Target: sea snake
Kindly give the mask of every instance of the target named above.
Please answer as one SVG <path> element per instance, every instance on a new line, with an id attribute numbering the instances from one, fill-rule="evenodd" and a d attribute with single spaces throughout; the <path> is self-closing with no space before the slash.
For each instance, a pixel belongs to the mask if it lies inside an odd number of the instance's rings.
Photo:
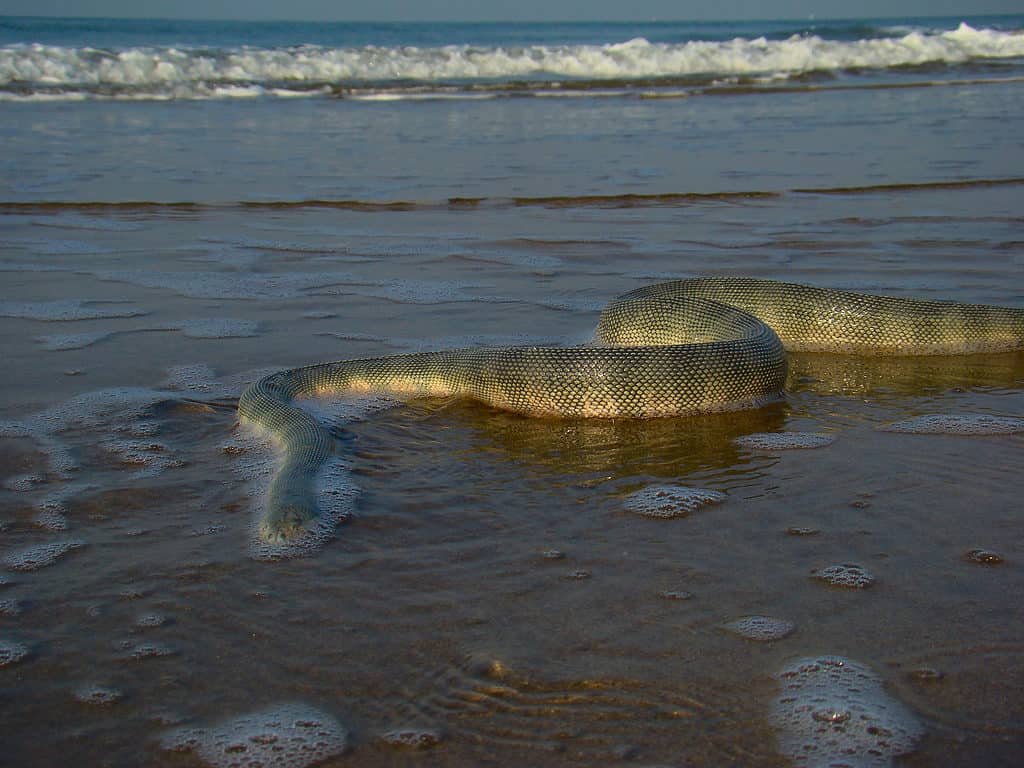
<path id="1" fill-rule="evenodd" d="M 252 384 L 239 398 L 239 418 L 268 430 L 284 448 L 281 465 L 271 484 L 258 534 L 266 542 L 287 542 L 301 536 L 317 519 L 316 476 L 335 449 L 335 437 L 314 416 L 292 403 L 299 396 L 373 392 L 405 396 L 464 396 L 529 416 L 630 418 L 675 416 L 756 407 L 781 396 L 787 369 L 786 350 L 881 355 L 933 355 L 1004 351 L 1024 348 L 1024 309 L 879 296 L 754 278 L 708 277 L 664 282 L 636 289 L 614 300 L 603 310 L 593 343 L 574 347 L 521 347 L 461 349 L 324 363 L 277 372 Z"/>

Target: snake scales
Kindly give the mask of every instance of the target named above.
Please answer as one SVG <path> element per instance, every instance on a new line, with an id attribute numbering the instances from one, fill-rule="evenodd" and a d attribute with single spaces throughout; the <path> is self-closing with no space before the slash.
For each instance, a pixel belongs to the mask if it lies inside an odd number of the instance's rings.
<path id="1" fill-rule="evenodd" d="M 594 344 L 574 347 L 514 347 L 491 349 L 462 349 L 325 363 L 273 373 L 250 386 L 239 399 L 240 418 L 267 429 L 283 446 L 283 461 L 271 485 L 259 534 L 267 542 L 289 541 L 301 535 L 317 517 L 316 475 L 336 449 L 333 434 L 308 412 L 292 404 L 297 397 L 348 392 L 375 392 L 416 396 L 468 396 L 493 406 L 533 416 L 566 417 L 660 417 L 755 407 L 780 396 L 786 373 L 786 350 L 883 355 L 963 354 L 1024 348 L 1024 309 L 887 297 L 758 279 L 726 277 L 670 281 L 643 287 L 613 300 L 602 312 Z"/>

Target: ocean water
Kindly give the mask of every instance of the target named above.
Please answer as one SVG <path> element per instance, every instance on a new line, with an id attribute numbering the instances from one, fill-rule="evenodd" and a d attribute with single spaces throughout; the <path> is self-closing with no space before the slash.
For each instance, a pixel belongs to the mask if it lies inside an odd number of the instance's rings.
<path id="1" fill-rule="evenodd" d="M 895 295 L 1024 307 L 1024 16 L 795 22 L 595 24 L 323 24 L 0 18 L 0 442 L 0 747 L 5 765 L 55 765 L 72 753 L 80 765 L 755 765 L 1013 765 L 1024 761 L 1021 469 L 1024 465 L 1024 352 L 915 359 L 792 354 L 785 400 L 756 411 L 651 421 L 527 419 L 458 400 L 309 402 L 339 429 L 339 460 L 323 489 L 341 518 L 326 542 L 270 560 L 252 535 L 274 459 L 273 448 L 236 423 L 235 401 L 246 384 L 272 370 L 328 360 L 451 347 L 588 342 L 605 301 L 642 284 L 689 275 L 747 275 Z"/>

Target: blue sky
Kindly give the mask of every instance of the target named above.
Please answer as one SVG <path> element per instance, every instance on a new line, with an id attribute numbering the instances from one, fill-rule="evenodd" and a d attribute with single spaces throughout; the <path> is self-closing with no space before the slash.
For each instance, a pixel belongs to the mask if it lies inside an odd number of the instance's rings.
<path id="1" fill-rule="evenodd" d="M 421 20 L 651 20 L 688 20 L 770 18 L 833 18 L 887 16 L 1010 14 L 1021 12 L 1020 0 L 865 0 L 855 5 L 846 0 L 722 0 L 712 3 L 701 0 L 431 0 L 290 0 L 286 4 L 276 0 L 0 0 L 0 15 L 96 16 L 156 18 L 185 18 L 406 21 Z"/>

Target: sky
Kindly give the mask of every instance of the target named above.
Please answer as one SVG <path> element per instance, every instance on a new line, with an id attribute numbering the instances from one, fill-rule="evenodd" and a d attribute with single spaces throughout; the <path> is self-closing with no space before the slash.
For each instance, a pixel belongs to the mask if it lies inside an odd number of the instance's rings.
<path id="1" fill-rule="evenodd" d="M 274 19 L 340 21 L 421 21 L 456 20 L 460 21 L 637 20 L 703 20 L 836 18 L 889 16 L 972 16 L 982 14 L 1020 14 L 1020 0 L 863 0 L 855 5 L 846 0 L 720 0 L 710 3 L 705 0 L 372 0 L 291 0 L 284 4 L 279 0 L 0 0 L 0 15 L 91 16 L 139 18 L 244 19 Z"/>

